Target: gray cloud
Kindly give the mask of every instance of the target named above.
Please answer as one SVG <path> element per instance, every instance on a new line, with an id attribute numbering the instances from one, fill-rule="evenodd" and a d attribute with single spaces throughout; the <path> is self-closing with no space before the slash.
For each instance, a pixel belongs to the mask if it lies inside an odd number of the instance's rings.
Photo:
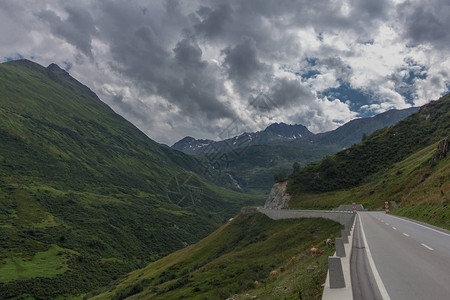
<path id="1" fill-rule="evenodd" d="M 177 43 L 176 47 L 173 50 L 175 54 L 175 59 L 178 64 L 190 68 L 199 69 L 204 68 L 207 64 L 201 60 L 202 54 L 202 50 L 194 40 L 185 38 Z"/>
<path id="2" fill-rule="evenodd" d="M 331 70 L 335 70 L 336 73 L 338 78 L 343 81 L 348 81 L 349 77 L 353 74 L 353 72 L 350 66 L 345 63 L 341 58 L 337 56 L 332 56 L 334 57 L 327 57 L 323 59 L 321 59 L 319 63 L 324 66 L 328 69 Z"/>
<path id="3" fill-rule="evenodd" d="M 94 21 L 87 10 L 74 6 L 69 6 L 64 8 L 68 16 L 66 20 L 62 20 L 54 11 L 48 10 L 43 10 L 36 15 L 49 24 L 51 29 L 52 33 L 64 39 L 69 43 L 73 45 L 86 55 L 92 57 L 92 53 L 91 44 L 92 40 L 91 38 L 96 32 Z"/>
<path id="4" fill-rule="evenodd" d="M 400 18 L 404 25 L 404 36 L 414 45 L 425 43 L 429 43 L 438 47 L 447 47 L 450 43 L 450 31 L 448 30 L 450 27 L 450 3 L 445 0 L 429 0 L 425 1 L 419 1 L 415 2 L 407 1 L 400 5 L 398 11 Z"/>
<path id="5" fill-rule="evenodd" d="M 184 1 L 176 0 L 86 1 L 67 4 L 62 1 L 21 1 L 5 0 L 0 3 L 0 34 L 4 42 L 0 47 L 0 56 L 4 58 L 23 56 L 44 64 L 54 63 L 71 65 L 71 73 L 98 93 L 106 102 L 153 138 L 170 144 L 187 134 L 203 138 L 215 138 L 221 127 L 237 117 L 247 126 L 244 130 L 259 130 L 268 122 L 300 122 L 317 131 L 328 130 L 356 116 L 364 103 L 352 103 L 353 112 L 346 103 L 325 99 L 320 92 L 344 85 L 371 98 L 374 111 L 390 107 L 403 107 L 409 103 L 422 104 L 436 97 L 450 88 L 447 70 L 450 66 L 449 44 L 450 10 L 448 0 L 407 1 L 398 5 L 389 0 L 372 1 L 368 0 L 333 1 L 325 0 L 274 1 L 202 0 Z M 262 93 L 271 100 L 274 108 L 261 111 L 261 107 L 248 104 Z"/>
<path id="6" fill-rule="evenodd" d="M 194 29 L 200 34 L 207 38 L 215 38 L 224 33 L 225 27 L 228 23 L 232 22 L 232 10 L 230 6 L 226 3 L 220 4 L 214 9 L 206 6 L 201 6 L 196 12 L 199 18 L 198 23 L 194 25 Z"/>
<path id="7" fill-rule="evenodd" d="M 247 37 L 243 37 L 239 44 L 233 47 L 228 47 L 221 51 L 224 57 L 223 66 L 226 68 L 228 77 L 238 87 L 241 94 L 248 93 L 251 89 L 253 84 L 258 82 L 258 79 L 269 71 L 269 67 L 258 59 L 257 49 L 255 41 L 251 38 Z"/>
<path id="8" fill-rule="evenodd" d="M 392 4 L 390 1 L 384 0 L 373 1 L 361 0 L 351 0 L 351 6 L 358 15 L 363 18 L 369 18 L 369 20 L 380 18 L 378 19 L 386 19 L 388 10 L 391 8 Z"/>
<path id="9" fill-rule="evenodd" d="M 277 105 L 279 107 L 287 108 L 288 109 L 293 106 L 297 105 L 310 104 L 314 103 L 315 97 L 311 90 L 300 83 L 296 80 L 289 80 L 285 78 L 277 80 L 270 90 L 270 96 Z"/>

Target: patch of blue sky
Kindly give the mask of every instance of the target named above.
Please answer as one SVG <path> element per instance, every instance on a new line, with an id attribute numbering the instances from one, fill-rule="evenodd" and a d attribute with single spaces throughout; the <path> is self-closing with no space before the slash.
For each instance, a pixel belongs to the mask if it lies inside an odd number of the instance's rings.
<path id="1" fill-rule="evenodd" d="M 17 53 L 16 55 L 9 57 L 5 57 L 4 59 L 6 62 L 16 60 L 22 59 L 24 58 L 21 54 Z"/>
<path id="2" fill-rule="evenodd" d="M 318 59 L 316 58 L 306 58 L 307 63 L 308 61 L 308 66 L 300 70 L 284 65 L 280 66 L 280 69 L 284 71 L 292 73 L 299 77 L 301 77 L 301 80 L 304 81 L 310 78 L 312 78 L 316 76 L 321 73 L 319 72 L 315 66 L 316 66 Z"/>
<path id="3" fill-rule="evenodd" d="M 330 88 L 318 93 L 318 97 L 326 97 L 330 100 L 338 99 L 340 101 L 344 103 L 348 103 L 350 110 L 354 111 L 360 114 L 359 117 L 368 117 L 374 115 L 366 111 L 361 110 L 361 106 L 365 105 L 369 105 L 373 103 L 371 95 L 367 93 L 360 89 L 352 88 L 348 82 L 344 82 L 337 88 Z"/>
<path id="4" fill-rule="evenodd" d="M 406 62 L 409 66 L 405 66 L 397 71 L 404 74 L 402 78 L 398 78 L 395 87 L 395 91 L 404 97 L 405 101 L 410 104 L 414 103 L 415 84 L 416 80 L 422 80 L 428 77 L 427 71 L 428 71 L 426 67 L 418 64 L 411 60 L 407 60 Z"/>
<path id="5" fill-rule="evenodd" d="M 65 61 L 63 62 L 64 66 L 64 69 L 67 73 L 72 67 L 72 63 Z"/>

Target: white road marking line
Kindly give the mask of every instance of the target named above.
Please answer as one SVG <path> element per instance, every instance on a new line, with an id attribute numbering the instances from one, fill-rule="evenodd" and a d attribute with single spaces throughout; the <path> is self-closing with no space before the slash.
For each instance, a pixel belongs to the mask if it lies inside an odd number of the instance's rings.
<path id="1" fill-rule="evenodd" d="M 430 250 L 434 250 L 434 249 L 423 243 L 421 243 L 421 245 Z"/>
<path id="2" fill-rule="evenodd" d="M 389 225 L 389 223 L 384 223 L 387 225 Z"/>
<path id="3" fill-rule="evenodd" d="M 397 228 L 395 227 L 391 227 L 395 230 L 397 230 Z"/>
<path id="4" fill-rule="evenodd" d="M 394 217 L 399 219 L 403 221 L 411 223 L 425 228 L 442 234 L 450 237 L 450 234 L 448 234 L 444 232 L 428 227 L 418 223 L 414 222 L 401 218 L 400 218 L 396 216 L 391 215 L 391 217 Z"/>
<path id="5" fill-rule="evenodd" d="M 409 235 L 405 233 L 401 233 L 404 235 L 408 237 L 409 237 Z"/>
<path id="6" fill-rule="evenodd" d="M 374 262 L 368 244 L 363 227 L 361 220 L 360 215 L 358 215 L 359 221 L 360 226 L 363 239 L 365 246 L 366 252 L 369 262 L 371 268 L 376 282 L 383 300 L 391 300 L 391 299 L 382 281 Z"/>

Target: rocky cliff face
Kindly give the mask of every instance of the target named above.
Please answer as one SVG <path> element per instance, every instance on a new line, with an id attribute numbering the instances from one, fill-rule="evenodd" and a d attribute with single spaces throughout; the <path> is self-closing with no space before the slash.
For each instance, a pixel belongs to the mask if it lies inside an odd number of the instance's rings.
<path id="1" fill-rule="evenodd" d="M 286 191 L 287 184 L 287 180 L 283 182 L 275 183 L 268 197 L 264 206 L 264 208 L 276 209 L 280 209 L 286 207 L 291 197 Z"/>

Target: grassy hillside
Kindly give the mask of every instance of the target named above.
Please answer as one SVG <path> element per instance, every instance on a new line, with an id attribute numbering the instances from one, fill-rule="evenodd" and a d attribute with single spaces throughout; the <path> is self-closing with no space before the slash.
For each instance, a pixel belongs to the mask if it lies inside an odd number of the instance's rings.
<path id="1" fill-rule="evenodd" d="M 317 209 L 330 209 L 341 204 L 350 204 L 355 201 L 370 209 L 379 210 L 384 209 L 384 201 L 396 201 L 398 208 L 391 207 L 391 213 L 397 214 L 419 220 L 445 228 L 450 229 L 450 155 L 435 164 L 431 160 L 438 150 L 438 142 L 417 152 L 400 162 L 395 164 L 389 169 L 375 174 L 369 177 L 369 182 L 352 189 L 322 193 L 295 193 L 289 203 L 290 208 Z"/>
<path id="2" fill-rule="evenodd" d="M 216 149 L 221 149 L 221 147 L 208 147 L 207 155 L 197 156 L 208 161 L 207 157 L 213 157 L 211 163 L 222 170 L 222 176 L 216 177 L 224 183 L 231 176 L 241 189 L 245 191 L 267 194 L 273 184 L 273 174 L 280 171 L 284 171 L 289 174 L 292 170 L 293 163 L 297 162 L 302 166 L 317 162 L 328 155 L 331 155 L 360 142 L 363 134 L 370 134 L 378 129 L 393 125 L 420 109 L 416 107 L 402 110 L 391 110 L 369 118 L 362 118 L 353 120 L 332 131 L 318 134 L 303 134 L 303 137 L 294 139 L 290 138 L 282 138 L 276 135 L 277 131 L 271 132 L 279 140 L 271 140 L 260 139 L 254 143 L 265 142 L 269 144 L 257 145 L 250 143 L 241 143 L 231 140 L 227 142 L 215 142 L 229 145 L 228 150 L 235 143 L 242 146 L 248 145 L 247 147 L 217 154 L 208 153 Z M 196 140 L 192 138 L 186 138 L 172 146 L 188 153 L 202 153 L 202 147 L 213 141 L 203 140 Z M 248 135 L 267 136 L 266 131 L 278 129 L 281 136 L 290 136 L 288 132 L 282 131 L 294 125 L 278 124 L 273 124 L 264 131 Z M 236 189 L 236 185 L 228 181 L 228 187 Z M 271 144 L 271 142 L 280 144 Z"/>
<path id="3" fill-rule="evenodd" d="M 170 171 L 175 171 L 193 167 L 196 163 L 193 158 L 158 144 L 150 139 L 130 123 L 115 113 L 97 98 L 95 94 L 86 92 L 86 87 L 77 82 L 70 81 L 49 69 L 25 60 L 0 64 L 0 84 L 1 98 L 0 115 L 1 125 L 0 135 L 1 139 L 2 171 L 11 178 L 22 177 L 40 178 L 55 185 L 79 189 L 94 185 L 111 186 L 115 185 L 130 188 L 137 188 L 154 193 L 163 192 L 165 184 L 172 175 Z"/>
<path id="4" fill-rule="evenodd" d="M 430 103 L 421 108 L 417 113 L 405 119 L 394 126 L 376 132 L 365 141 L 348 149 L 326 158 L 317 164 L 308 166 L 291 175 L 288 185 L 292 198 L 289 204 L 290 208 L 329 209 L 342 204 L 360 203 L 371 209 L 383 209 L 385 201 L 394 201 L 398 207 L 391 207 L 392 213 L 412 218 L 449 229 L 450 225 L 450 209 L 448 205 L 450 198 L 450 154 L 443 153 L 442 145 L 448 145 L 450 128 L 450 93 L 438 100 Z"/>
<path id="5" fill-rule="evenodd" d="M 0 64 L 0 272 L 0 298 L 9 298 L 27 294 L 37 299 L 48 299 L 62 294 L 71 295 L 81 293 L 105 284 L 121 275 L 195 242 L 204 237 L 237 213 L 242 205 L 261 203 L 264 199 L 226 190 L 207 183 L 200 177 L 185 170 L 196 171 L 199 165 L 195 159 L 153 141 L 99 100 L 95 94 L 55 65 L 46 68 L 26 60 Z"/>
<path id="6" fill-rule="evenodd" d="M 325 192 L 351 188 L 369 181 L 371 175 L 389 169 L 394 164 L 403 160 L 410 155 L 442 139 L 447 138 L 450 131 L 450 93 L 438 100 L 424 106 L 416 113 L 410 116 L 391 127 L 379 130 L 374 133 L 365 141 L 324 159 L 320 163 L 307 166 L 291 175 L 288 187 L 292 195 L 306 192 Z"/>
<path id="7" fill-rule="evenodd" d="M 286 220 L 274 221 L 262 214 L 240 215 L 198 243 L 176 252 L 139 270 L 133 272 L 109 286 L 98 291 L 99 295 L 90 294 L 87 298 L 98 299 L 176 299 L 184 298 L 207 299 L 224 299 L 236 294 L 247 294 L 267 299 L 280 299 L 281 295 L 294 300 L 300 291 L 305 299 L 320 299 L 322 290 L 321 284 L 325 281 L 327 270 L 327 255 L 331 255 L 335 250 L 325 248 L 325 240 L 339 232 L 341 226 L 329 220 L 317 219 Z M 325 255 L 313 257 L 307 251 L 312 247 L 319 247 L 325 250 Z M 273 277 L 268 276 L 272 270 L 278 270 L 279 274 Z M 297 257 L 294 265 L 289 262 L 293 256 Z M 284 267 L 286 272 L 280 272 L 280 267 Z M 257 286 L 253 285 L 256 280 L 261 283 Z M 308 272 L 307 267 L 312 267 Z"/>

